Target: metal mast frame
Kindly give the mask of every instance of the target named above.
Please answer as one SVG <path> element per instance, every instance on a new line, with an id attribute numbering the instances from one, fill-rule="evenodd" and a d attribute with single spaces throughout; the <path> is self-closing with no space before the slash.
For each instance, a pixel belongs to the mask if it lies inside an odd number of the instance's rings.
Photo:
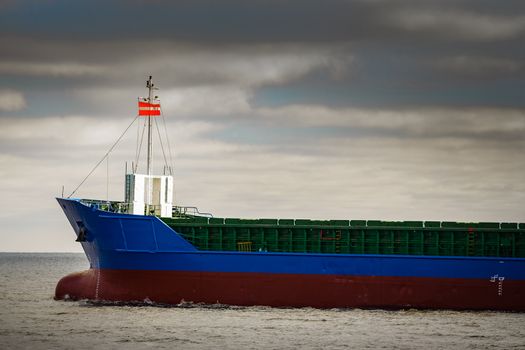
<path id="1" fill-rule="evenodd" d="M 148 140 L 147 161 L 147 175 L 151 175 L 152 149 L 152 140 L 151 119 L 151 115 L 148 115 Z M 152 76 L 149 76 L 149 78 L 146 83 L 147 83 L 148 93 L 148 101 L 151 105 L 153 102 L 153 93 L 154 85 L 152 81 Z"/>

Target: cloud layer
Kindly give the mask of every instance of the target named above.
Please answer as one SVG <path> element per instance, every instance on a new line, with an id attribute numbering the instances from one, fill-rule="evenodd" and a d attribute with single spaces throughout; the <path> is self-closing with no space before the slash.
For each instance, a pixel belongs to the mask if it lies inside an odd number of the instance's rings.
<path id="1" fill-rule="evenodd" d="M 0 190 L 4 198 L 0 210 L 2 250 L 79 250 L 53 197 L 75 188 L 136 115 L 136 98 L 145 94 L 145 79 L 153 74 L 168 125 L 175 162 L 176 199 L 179 204 L 198 206 L 219 216 L 268 217 L 355 218 L 405 220 L 525 221 L 522 208 L 525 203 L 524 173 L 525 125 L 525 4 L 514 0 L 496 4 L 489 0 L 435 1 L 287 1 L 222 1 L 216 4 L 207 1 L 103 2 L 97 1 L 74 3 L 63 0 L 48 2 L 19 1 L 0 4 Z M 134 161 L 138 126 L 134 126 L 119 146 L 78 192 L 78 196 L 105 198 L 108 172 L 111 198 L 122 199 L 124 163 Z M 162 155 L 157 152 L 155 168 L 162 170 Z M 146 6 L 152 17 L 143 16 Z M 47 239 L 34 240 L 36 234 Z"/>
<path id="2" fill-rule="evenodd" d="M 2 89 L 4 90 L 0 90 L 0 111 L 4 111 L 8 112 L 17 111 L 22 109 L 26 107 L 26 101 L 23 94 L 17 91 L 6 89 Z"/>

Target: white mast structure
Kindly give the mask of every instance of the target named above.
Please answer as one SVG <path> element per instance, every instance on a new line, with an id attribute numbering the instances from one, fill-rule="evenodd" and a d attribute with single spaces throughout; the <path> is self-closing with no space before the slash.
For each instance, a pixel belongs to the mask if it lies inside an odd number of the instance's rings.
<path id="1" fill-rule="evenodd" d="M 148 139 L 146 174 L 142 174 L 136 173 L 136 168 L 132 170 L 132 174 L 126 174 L 125 200 L 129 207 L 128 213 L 139 215 L 157 215 L 163 217 L 172 217 L 173 197 L 173 177 L 169 175 L 153 175 L 152 164 L 152 118 L 159 114 L 153 113 L 153 104 L 158 104 L 153 95 L 153 90 L 157 89 L 152 81 L 151 75 L 145 84 L 148 89 L 148 102 L 150 114 L 147 115 Z"/>

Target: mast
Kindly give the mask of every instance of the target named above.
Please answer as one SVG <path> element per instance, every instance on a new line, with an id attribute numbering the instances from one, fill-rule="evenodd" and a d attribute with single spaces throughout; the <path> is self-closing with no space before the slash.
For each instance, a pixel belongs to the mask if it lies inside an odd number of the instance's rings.
<path id="1" fill-rule="evenodd" d="M 162 116 L 159 98 L 153 94 L 158 89 L 152 81 L 152 76 L 146 81 L 146 86 L 148 90 L 148 97 L 141 97 L 139 101 L 139 107 L 138 116 L 146 117 L 145 123 L 147 124 L 148 133 L 147 140 L 147 157 L 146 174 L 141 174 L 134 172 L 126 176 L 126 202 L 130 204 L 129 213 L 139 215 L 159 215 L 162 217 L 172 217 L 173 201 L 173 177 L 169 175 L 154 175 L 152 164 L 152 132 L 152 123 L 156 122 L 152 117 Z M 143 139 L 141 135 L 140 144 L 137 144 L 137 163 L 139 157 Z M 164 154 L 163 142 L 159 131 L 159 141 Z M 142 134 L 146 131 L 144 127 Z M 132 168 L 136 169 L 136 165 Z"/>
<path id="2" fill-rule="evenodd" d="M 147 121 L 148 129 L 148 140 L 147 161 L 147 175 L 151 175 L 151 171 L 152 151 L 152 140 L 151 119 L 151 115 L 148 115 L 148 123 Z M 149 104 L 153 103 L 153 89 L 154 85 L 152 82 L 152 76 L 149 76 L 149 78 L 147 82 L 147 87 L 149 91 L 148 100 Z"/>

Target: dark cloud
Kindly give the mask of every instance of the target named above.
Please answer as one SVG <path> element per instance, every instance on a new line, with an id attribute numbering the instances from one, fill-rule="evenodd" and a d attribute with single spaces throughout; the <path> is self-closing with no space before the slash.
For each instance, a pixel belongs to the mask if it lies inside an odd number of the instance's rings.
<path id="1" fill-rule="evenodd" d="M 491 1 L 366 1 L 187 1 L 83 1 L 73 3 L 62 0 L 5 2 L 0 13 L 0 73 L 4 78 L 0 87 L 22 90 L 57 90 L 60 94 L 73 89 L 132 86 L 149 74 L 164 78 L 163 87 L 214 86 L 233 84 L 251 88 L 258 103 L 280 103 L 275 95 L 290 96 L 284 103 L 302 103 L 305 98 L 320 103 L 345 106 L 354 105 L 371 107 L 430 106 L 485 106 L 524 107 L 523 63 L 525 59 L 525 3 L 516 0 L 495 4 Z M 297 59 L 297 67 L 304 63 L 303 58 L 310 59 L 310 65 L 292 75 L 280 69 L 281 79 L 268 78 L 268 66 L 282 64 L 283 60 Z M 488 79 L 492 82 L 491 86 L 480 84 Z M 244 66 L 249 69 L 231 69 Z"/>
<path id="2" fill-rule="evenodd" d="M 419 1 L 415 0 L 395 1 L 333 1 L 309 0 L 294 1 L 260 0 L 251 1 L 231 0 L 217 2 L 208 0 L 160 1 L 80 1 L 73 3 L 67 0 L 53 1 L 31 1 L 12 2 L 4 6 L 0 19 L 2 32 L 28 34 L 41 37 L 116 39 L 129 38 L 151 39 L 166 38 L 178 40 L 211 42 L 296 41 L 318 41 L 365 40 L 397 37 L 412 31 L 425 35 L 431 34 L 437 37 L 447 36 L 458 39 L 462 37 L 460 33 L 453 31 L 459 28 L 478 36 L 484 33 L 507 36 L 513 36 L 520 28 L 518 14 L 523 14 L 525 5 L 518 0 L 495 3 L 487 0 L 449 1 Z"/>
<path id="3" fill-rule="evenodd" d="M 476 78 L 480 80 L 523 79 L 525 76 L 525 62 L 521 60 L 509 59 L 502 57 L 463 55 L 457 55 L 459 56 L 442 57 L 432 62 L 435 68 L 452 77 L 468 78 Z"/>
<path id="4" fill-rule="evenodd" d="M 211 42 L 212 41 L 228 42 L 279 41 L 310 41 L 347 39 L 350 32 L 356 35 L 366 32 L 365 19 L 373 16 L 373 7 L 363 2 L 352 2 L 336 1 L 328 4 L 321 1 L 220 1 L 222 2 L 191 0 L 173 2 L 169 1 L 84 1 L 73 4 L 67 1 L 41 2 L 33 1 L 19 2 L 3 9 L 1 30 L 5 33 L 26 33 L 39 36 L 49 36 L 65 38 L 135 38 L 146 39 L 167 38 L 179 40 Z"/>

